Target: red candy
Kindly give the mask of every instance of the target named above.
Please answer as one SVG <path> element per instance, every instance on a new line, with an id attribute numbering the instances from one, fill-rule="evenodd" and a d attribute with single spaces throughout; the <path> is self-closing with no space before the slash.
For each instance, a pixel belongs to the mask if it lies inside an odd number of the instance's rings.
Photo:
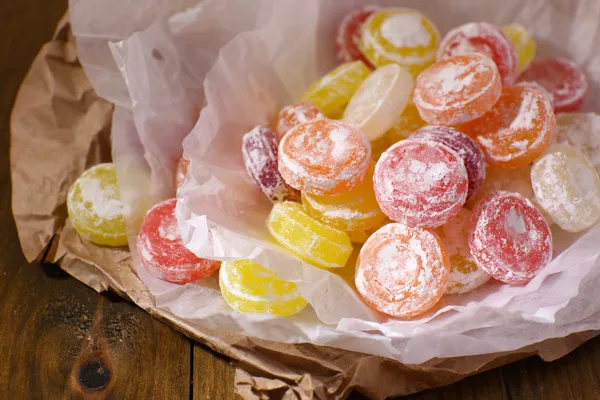
<path id="1" fill-rule="evenodd" d="M 513 44 L 502 30 L 491 24 L 483 22 L 472 22 L 458 27 L 450 31 L 443 39 L 438 49 L 437 57 L 437 61 L 444 60 L 457 55 L 465 55 L 471 53 L 480 53 L 485 55 L 492 59 L 496 64 L 504 84 L 509 85 L 514 83 L 517 76 L 517 72 L 518 62 L 516 50 Z"/>
<path id="2" fill-rule="evenodd" d="M 276 137 L 273 131 L 263 126 L 258 126 L 243 136 L 242 153 L 245 165 L 248 173 L 266 197 L 273 202 L 294 198 L 298 198 L 298 193 L 287 186 L 278 170 L 278 146 Z"/>
<path id="3" fill-rule="evenodd" d="M 178 163 L 175 178 L 176 189 L 178 189 L 182 186 L 185 181 L 185 176 L 186 176 L 189 165 L 189 161 L 182 157 Z"/>
<path id="4" fill-rule="evenodd" d="M 276 131 L 279 138 L 283 137 L 286 133 L 294 127 L 302 123 L 317 119 L 324 119 L 325 117 L 317 108 L 317 107 L 310 103 L 305 101 L 302 101 L 285 107 L 280 111 Z"/>
<path id="5" fill-rule="evenodd" d="M 376 197 L 381 209 L 390 219 L 410 226 L 432 228 L 442 225 L 459 212 L 466 200 L 468 189 L 468 175 L 463 161 L 457 153 L 443 144 L 427 141 L 405 140 L 394 145 L 383 154 L 377 163 L 374 176 L 374 186 Z"/>
<path id="6" fill-rule="evenodd" d="M 218 270 L 220 266 L 220 261 L 199 258 L 186 248 L 181 237 L 175 213 L 176 199 L 170 199 L 156 205 L 148 211 L 141 228 L 136 242 L 138 253 L 142 263 L 149 271 L 153 275 L 162 280 L 174 283 L 182 284 L 206 278 Z"/>
<path id="7" fill-rule="evenodd" d="M 363 24 L 373 13 L 379 9 L 377 6 L 369 5 L 354 10 L 346 15 L 339 26 L 335 42 L 337 60 L 342 63 L 359 60 L 363 62 L 372 69 L 372 65 L 365 56 L 361 50 L 358 44 L 361 38 L 361 28 Z"/>
<path id="8" fill-rule="evenodd" d="M 555 112 L 569 112 L 578 111 L 581 107 L 588 89 L 588 85 L 586 77 L 582 71 L 571 61 L 563 58 L 553 57 L 538 59 L 534 60 L 531 64 L 519 77 L 519 82 L 525 82 L 529 81 L 536 82 L 553 95 L 554 105 Z"/>
<path id="9" fill-rule="evenodd" d="M 486 175 L 486 166 L 485 155 L 479 146 L 468 136 L 452 128 L 443 126 L 427 126 L 420 129 L 410 136 L 410 140 L 422 140 L 435 142 L 445 145 L 457 153 L 463 161 L 466 169 L 469 181 L 469 186 L 467 196 L 467 201 L 481 189 Z"/>
<path id="10" fill-rule="evenodd" d="M 477 264 L 494 278 L 508 284 L 521 284 L 529 282 L 552 258 L 552 238 L 550 229 L 543 216 L 529 201 L 519 194 L 507 192 L 495 192 L 485 197 L 474 207 L 471 220 L 471 233 L 469 239 L 469 246 L 472 254 Z"/>

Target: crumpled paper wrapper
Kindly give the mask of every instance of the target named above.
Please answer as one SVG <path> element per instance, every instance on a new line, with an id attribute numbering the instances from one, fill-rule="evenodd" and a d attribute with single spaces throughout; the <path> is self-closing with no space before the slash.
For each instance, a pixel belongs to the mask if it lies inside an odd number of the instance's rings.
<path id="1" fill-rule="evenodd" d="M 566 338 L 554 339 L 509 352 L 431 360 L 421 365 L 406 365 L 383 357 L 310 344 L 287 344 L 215 331 L 185 320 L 157 306 L 155 298 L 134 270 L 130 253 L 125 249 L 110 249 L 93 245 L 80 239 L 67 220 L 65 201 L 67 189 L 80 173 L 93 164 L 110 160 L 110 134 L 113 106 L 97 95 L 82 70 L 68 22 L 65 18 L 60 24 L 52 41 L 45 45 L 36 59 L 22 85 L 15 104 L 11 122 L 12 138 L 11 149 L 12 197 L 13 211 L 23 251 L 29 261 L 56 262 L 71 275 L 98 291 L 113 290 L 185 334 L 238 361 L 236 384 L 238 392 L 246 398 L 344 399 L 354 388 L 374 399 L 407 394 L 452 383 L 464 377 L 536 354 L 549 361 L 563 356 L 594 335 L 590 333 L 573 334 Z M 123 111 L 120 129 L 135 129 L 127 125 L 130 111 Z M 139 166 L 131 163 L 133 171 Z"/>

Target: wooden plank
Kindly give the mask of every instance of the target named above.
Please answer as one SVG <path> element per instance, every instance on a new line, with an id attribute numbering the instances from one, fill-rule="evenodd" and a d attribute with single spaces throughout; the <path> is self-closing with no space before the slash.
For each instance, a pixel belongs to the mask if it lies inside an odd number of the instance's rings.
<path id="1" fill-rule="evenodd" d="M 193 349 L 193 369 L 192 398 L 195 400 L 210 400 L 214 399 L 225 400 L 238 400 L 242 398 L 234 393 L 234 384 L 235 368 L 227 359 L 196 342 Z"/>

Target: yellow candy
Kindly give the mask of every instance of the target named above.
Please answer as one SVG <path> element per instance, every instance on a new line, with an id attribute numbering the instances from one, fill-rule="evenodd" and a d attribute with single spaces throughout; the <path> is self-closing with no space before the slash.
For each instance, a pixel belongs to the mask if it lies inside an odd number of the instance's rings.
<path id="1" fill-rule="evenodd" d="M 526 69 L 535 56 L 536 50 L 536 43 L 534 39 L 530 34 L 525 27 L 516 23 L 502 26 L 502 29 L 514 45 L 517 53 L 518 61 L 518 71 L 519 73 Z"/>
<path id="2" fill-rule="evenodd" d="M 353 95 L 366 78 L 370 75 L 371 71 L 361 60 L 342 64 L 311 85 L 303 95 L 302 100 L 310 102 L 318 108 L 323 114 L 329 118 L 336 119 L 342 116 L 345 108 Z"/>
<path id="3" fill-rule="evenodd" d="M 361 40 L 359 44 L 363 52 L 372 64 L 378 67 L 392 63 L 398 64 L 405 68 L 415 77 L 435 61 L 435 55 L 439 40 L 439 33 L 435 24 L 417 10 L 400 8 L 384 8 L 370 16 L 365 22 L 362 28 Z"/>
<path id="4" fill-rule="evenodd" d="M 340 268 L 344 266 L 353 249 L 349 236 L 343 231 L 333 228 L 314 219 L 308 215 L 300 204 L 287 201 L 276 203 L 268 217 L 267 222 L 268 229 L 276 240 L 283 246 L 308 262 L 323 268 Z"/>
<path id="5" fill-rule="evenodd" d="M 374 160 L 378 160 L 382 153 L 394 144 L 409 137 L 413 133 L 419 129 L 427 125 L 427 123 L 422 120 L 414 103 L 410 102 L 406 106 L 398 122 L 381 137 L 371 142 L 372 156 Z"/>
<path id="6" fill-rule="evenodd" d="M 366 230 L 347 231 L 352 243 L 357 244 L 364 244 L 370 236 L 380 228 L 385 225 L 392 222 L 386 218 L 377 226 Z"/>
<path id="7" fill-rule="evenodd" d="M 123 205 L 120 199 L 120 195 L 115 168 L 113 164 L 107 163 L 97 165 L 84 172 L 70 187 L 67 198 L 68 213 L 73 226 L 80 236 L 96 244 L 116 247 L 128 245 Z"/>
<path id="8" fill-rule="evenodd" d="M 221 292 L 228 305 L 238 312 L 249 314 L 267 314 L 279 316 L 288 316 L 298 313 L 307 305 L 307 301 L 301 296 L 294 282 L 285 281 L 272 271 L 251 260 L 223 261 L 219 274 L 219 281 Z"/>

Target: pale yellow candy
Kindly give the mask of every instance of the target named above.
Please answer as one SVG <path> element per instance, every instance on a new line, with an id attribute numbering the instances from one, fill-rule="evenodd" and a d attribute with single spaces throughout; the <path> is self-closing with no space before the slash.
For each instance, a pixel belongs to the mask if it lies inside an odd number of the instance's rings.
<path id="1" fill-rule="evenodd" d="M 589 159 L 580 151 L 568 144 L 560 144 L 554 146 L 541 158 L 535 162 L 531 171 L 532 186 L 538 203 L 562 229 L 572 232 L 582 231 L 596 224 L 600 219 L 600 177 Z"/>
<path id="2" fill-rule="evenodd" d="M 557 123 L 557 128 L 556 143 L 568 143 L 575 147 L 584 153 L 592 163 L 600 174 L 600 115 L 593 113 L 560 113 L 556 115 Z"/>
<path id="3" fill-rule="evenodd" d="M 394 144 L 401 140 L 407 139 L 410 135 L 428 124 L 420 118 L 420 116 L 416 107 L 413 102 L 408 102 L 397 123 L 380 137 L 371 142 L 371 146 L 372 156 L 374 160 L 378 160 L 382 153 Z"/>
<path id="4" fill-rule="evenodd" d="M 515 47 L 517 53 L 518 63 L 518 72 L 520 73 L 526 69 L 534 58 L 536 51 L 536 43 L 534 39 L 524 26 L 516 23 L 514 23 L 503 26 L 502 29 L 509 38 Z"/>
<path id="5" fill-rule="evenodd" d="M 307 305 L 307 301 L 301 296 L 295 284 L 282 279 L 274 272 L 251 260 L 235 260 L 222 263 L 219 274 L 219 281 L 221 292 L 227 304 L 240 313 L 253 314 L 267 314 L 279 316 L 289 316 L 299 312 Z"/>

